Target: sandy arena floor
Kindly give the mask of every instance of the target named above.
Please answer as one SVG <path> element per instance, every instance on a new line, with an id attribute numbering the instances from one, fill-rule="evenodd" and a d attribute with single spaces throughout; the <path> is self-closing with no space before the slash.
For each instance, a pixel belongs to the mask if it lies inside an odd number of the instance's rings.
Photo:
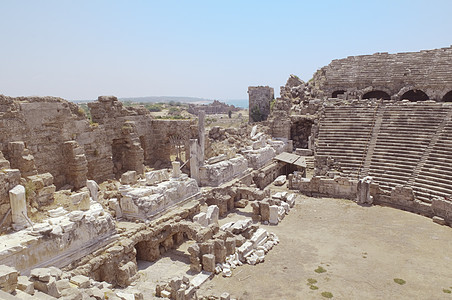
<path id="1" fill-rule="evenodd" d="M 301 196 L 297 204 L 278 226 L 262 226 L 278 235 L 281 242 L 268 253 L 265 262 L 255 266 L 245 265 L 234 270 L 231 278 L 216 276 L 202 286 L 198 295 L 219 295 L 224 292 L 228 292 L 234 297 L 241 299 L 324 299 L 323 292 L 330 292 L 334 299 L 452 299 L 452 295 L 446 292 L 452 289 L 452 228 L 438 225 L 433 220 L 414 214 L 382 206 L 362 207 L 351 201 L 334 199 L 318 199 Z M 395 282 L 396 277 L 407 282 L 402 285 Z M 235 219 L 241 215 L 234 214 L 230 217 Z M 320 266 L 326 271 L 318 273 Z"/>

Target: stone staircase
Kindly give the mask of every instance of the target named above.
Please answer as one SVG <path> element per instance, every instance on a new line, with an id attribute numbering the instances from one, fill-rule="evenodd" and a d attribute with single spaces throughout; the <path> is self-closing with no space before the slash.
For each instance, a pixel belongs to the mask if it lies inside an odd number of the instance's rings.
<path id="1" fill-rule="evenodd" d="M 363 104 L 326 107 L 319 126 L 316 154 L 330 156 L 339 164 L 346 175 L 363 177 L 368 175 L 373 177 L 383 190 L 390 192 L 397 184 L 412 186 L 416 196 L 420 201 L 431 202 L 432 197 L 437 196 L 449 197 L 452 193 L 452 115 L 452 106 L 429 102 L 407 103 L 395 103 L 391 101 L 385 101 L 381 106 Z"/>
<path id="2" fill-rule="evenodd" d="M 452 119 L 452 111 L 451 109 L 439 130 L 438 134 L 433 138 L 431 147 L 421 162 L 418 169 L 413 175 L 412 183 L 413 189 L 417 198 L 425 202 L 431 202 L 431 199 L 436 196 L 449 197 L 452 193 Z"/>
<path id="3" fill-rule="evenodd" d="M 344 173 L 350 176 L 357 176 L 363 159 L 365 156 L 370 137 L 370 129 L 373 127 L 375 115 L 376 105 L 351 105 L 349 106 L 339 106 L 325 107 L 323 120 L 320 122 L 316 155 L 323 155 L 332 157 L 341 168 Z"/>
<path id="4" fill-rule="evenodd" d="M 435 134 L 442 121 L 446 116 L 447 111 L 438 105 L 432 105 L 427 103 L 422 105 L 417 104 L 403 105 L 388 105 L 382 117 L 382 123 L 378 135 L 375 147 L 371 160 L 368 174 L 373 177 L 383 190 L 389 191 L 398 184 L 407 185 L 415 169 L 429 145 L 431 139 Z"/>

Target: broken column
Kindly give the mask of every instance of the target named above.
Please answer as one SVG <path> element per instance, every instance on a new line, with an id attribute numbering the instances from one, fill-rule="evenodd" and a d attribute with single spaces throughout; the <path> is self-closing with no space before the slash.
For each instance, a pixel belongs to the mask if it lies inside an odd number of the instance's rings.
<path id="1" fill-rule="evenodd" d="M 27 217 L 26 198 L 25 193 L 25 189 L 23 185 L 18 185 L 10 190 L 9 193 L 11 207 L 13 227 L 16 231 L 24 228 L 28 226 Z"/>
<path id="2" fill-rule="evenodd" d="M 205 116 L 205 111 L 200 110 L 198 116 L 198 139 L 199 161 L 199 165 L 200 167 L 204 165 L 205 155 L 205 128 L 204 124 Z"/>
<path id="3" fill-rule="evenodd" d="M 373 180 L 371 176 L 366 176 L 358 181 L 357 188 L 357 203 L 360 204 L 372 204 L 373 202 L 373 198 L 370 194 L 370 186 Z"/>
<path id="4" fill-rule="evenodd" d="M 178 161 L 173 161 L 172 164 L 172 178 L 179 178 L 181 175 L 180 166 L 180 162 Z"/>
<path id="5" fill-rule="evenodd" d="M 199 155 L 198 139 L 190 139 L 190 177 L 196 180 L 199 186 L 200 183 L 199 174 L 199 159 L 198 155 Z"/>

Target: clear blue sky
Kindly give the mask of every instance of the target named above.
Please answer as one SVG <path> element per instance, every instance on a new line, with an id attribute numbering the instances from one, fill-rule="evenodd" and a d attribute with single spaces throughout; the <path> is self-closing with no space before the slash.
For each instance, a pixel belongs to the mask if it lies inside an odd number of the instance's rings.
<path id="1" fill-rule="evenodd" d="M 189 96 L 220 99 L 247 99 L 247 87 L 251 85 L 271 85 L 279 94 L 279 86 L 284 85 L 289 75 L 294 74 L 305 80 L 310 79 L 315 71 L 335 58 L 379 52 L 401 52 L 446 47 L 452 45 L 452 1 L 381 0 L 377 1 L 195 1 L 122 1 L 0 0 L 0 94 L 12 96 L 45 95 L 58 96 L 68 99 L 94 99 L 101 95 L 115 95 L 119 97 L 148 96 Z"/>

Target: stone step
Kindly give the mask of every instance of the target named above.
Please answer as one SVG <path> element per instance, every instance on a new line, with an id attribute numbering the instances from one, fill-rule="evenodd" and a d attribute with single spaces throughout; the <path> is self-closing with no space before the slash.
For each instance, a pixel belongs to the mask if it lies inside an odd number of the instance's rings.
<path id="1" fill-rule="evenodd" d="M 416 181 L 414 185 L 415 186 L 422 187 L 436 192 L 441 193 L 442 196 L 447 196 L 451 194 L 452 194 L 452 189 L 445 188 L 441 187 L 438 186 L 435 182 L 427 181 L 427 184 L 424 180 L 423 182 Z"/>
<path id="2" fill-rule="evenodd" d="M 441 187 L 452 190 L 452 187 L 450 183 L 451 182 L 450 179 L 451 179 L 450 175 L 448 179 L 438 176 L 433 176 L 436 174 L 428 174 L 422 173 L 424 174 L 419 174 L 417 178 L 416 177 L 415 182 L 428 183 L 433 183 Z"/>

